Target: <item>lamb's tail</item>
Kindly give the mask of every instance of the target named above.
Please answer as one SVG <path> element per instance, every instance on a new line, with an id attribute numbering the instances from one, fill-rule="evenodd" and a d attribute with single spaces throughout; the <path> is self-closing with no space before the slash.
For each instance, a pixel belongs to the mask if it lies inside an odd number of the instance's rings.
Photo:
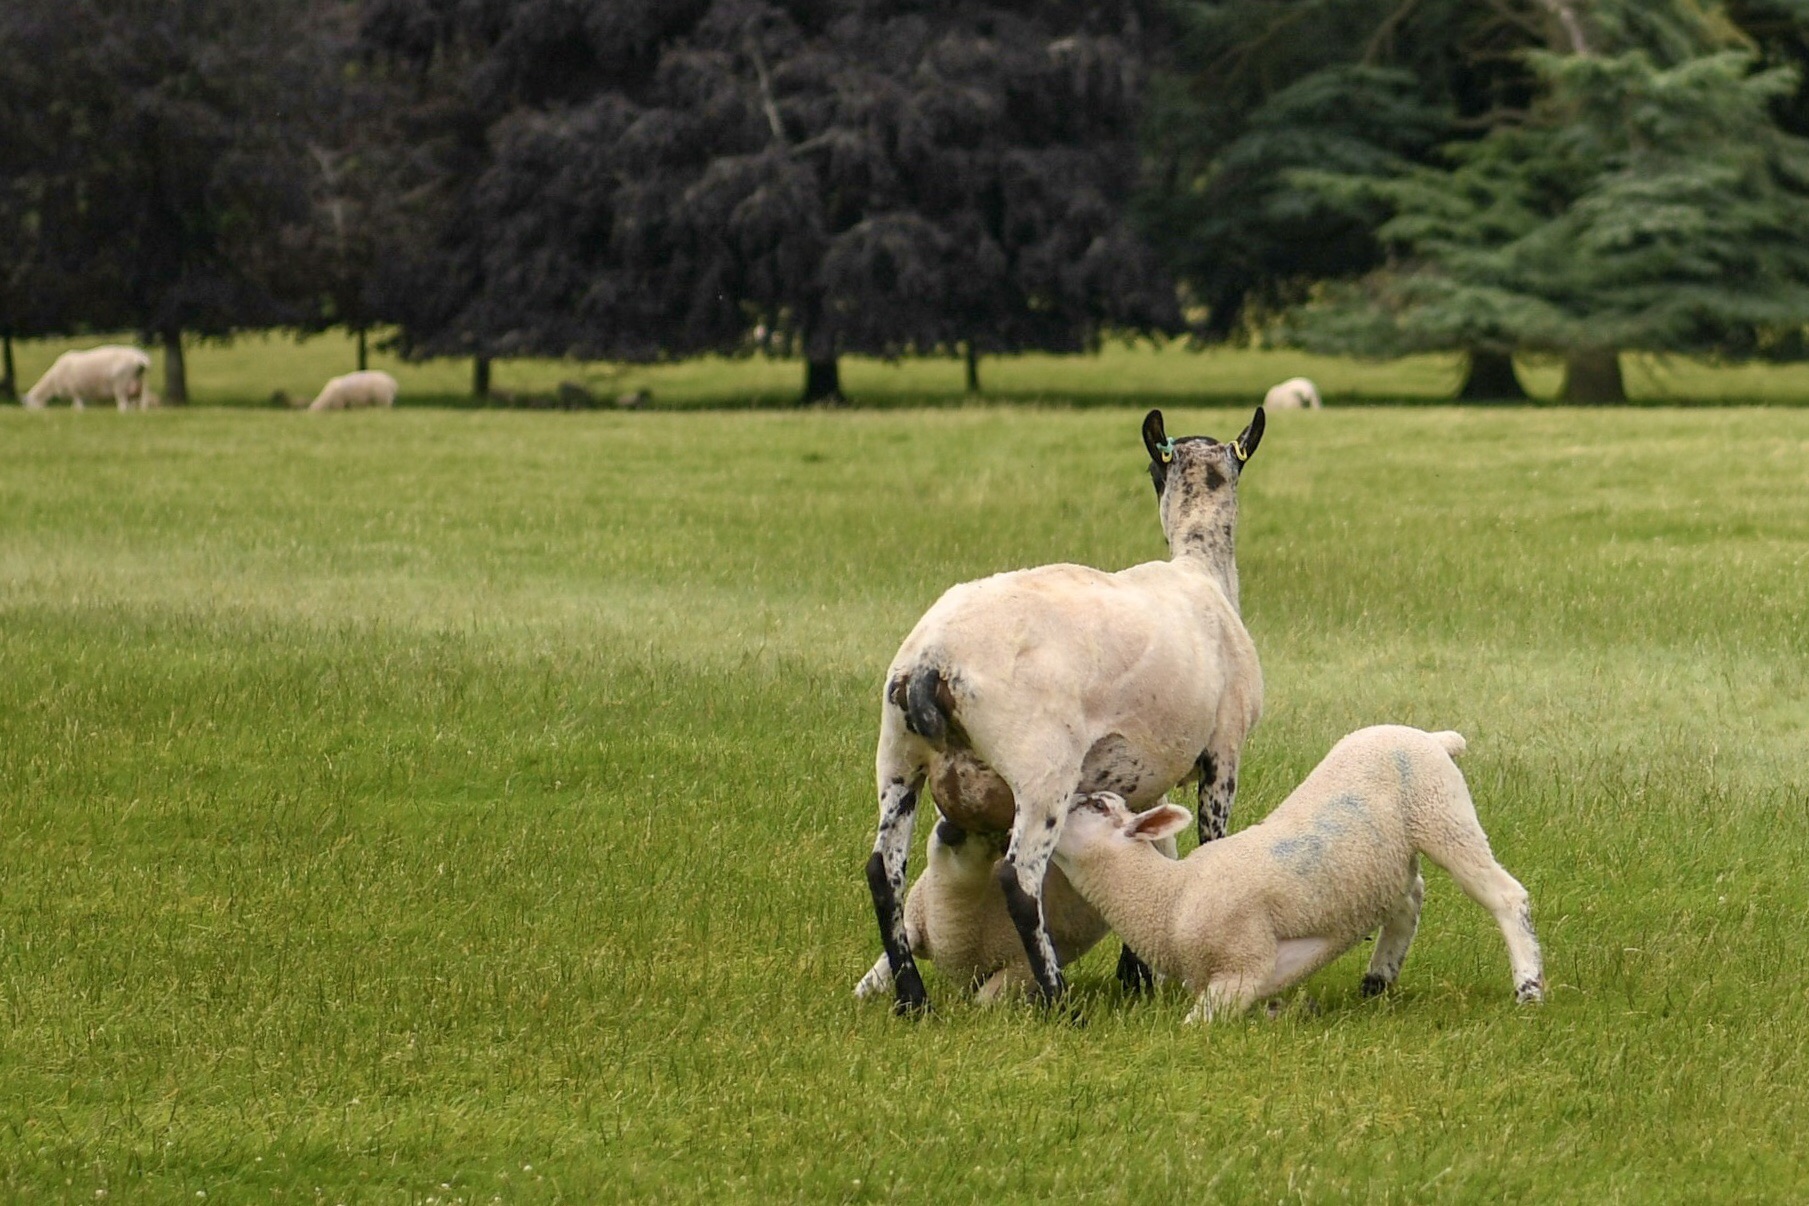
<path id="1" fill-rule="evenodd" d="M 1454 759 L 1466 751 L 1467 745 L 1465 738 L 1456 731 L 1447 730 L 1429 734 L 1435 741 L 1442 746 L 1447 754 Z"/>
<path id="2" fill-rule="evenodd" d="M 948 682 L 939 669 L 931 665 L 922 665 L 894 679 L 888 691 L 888 700 L 903 712 L 907 730 L 933 743 L 946 741 L 955 725 L 953 714 L 954 698 Z"/>

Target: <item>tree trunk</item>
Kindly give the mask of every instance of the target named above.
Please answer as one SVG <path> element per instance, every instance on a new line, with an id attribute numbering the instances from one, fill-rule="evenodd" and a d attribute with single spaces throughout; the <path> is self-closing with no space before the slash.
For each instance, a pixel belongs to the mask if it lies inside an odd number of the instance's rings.
<path id="1" fill-rule="evenodd" d="M 1527 396 L 1515 373 L 1512 354 L 1485 350 L 1477 350 L 1470 353 L 1466 377 L 1457 396 L 1461 402 L 1525 401 Z"/>
<path id="2" fill-rule="evenodd" d="M 970 394 L 978 394 L 980 390 L 979 365 L 979 356 L 971 339 L 965 345 L 966 392 Z"/>
<path id="3" fill-rule="evenodd" d="M 1559 396 L 1560 401 L 1569 404 L 1589 405 L 1623 403 L 1626 399 L 1618 352 L 1611 349 L 1589 349 L 1570 353 L 1567 360 L 1564 380 Z"/>
<path id="4" fill-rule="evenodd" d="M 808 359 L 803 397 L 801 401 L 805 404 L 818 403 L 840 404 L 845 401 L 839 386 L 839 362 L 835 357 L 824 359 Z"/>
<path id="5" fill-rule="evenodd" d="M 356 330 L 356 344 L 357 366 L 358 371 L 365 371 L 368 367 L 366 332 L 362 326 Z"/>
<path id="6" fill-rule="evenodd" d="M 165 355 L 164 392 L 164 405 L 183 405 L 187 403 L 186 369 L 180 328 L 171 327 L 162 332 L 161 339 Z"/>
<path id="7" fill-rule="evenodd" d="M 0 400 L 17 401 L 16 373 L 15 368 L 12 335 L 9 330 L 0 333 Z"/>
<path id="8" fill-rule="evenodd" d="M 480 400 L 486 400 L 490 397 L 491 383 L 491 357 L 479 355 L 474 358 L 473 395 Z"/>

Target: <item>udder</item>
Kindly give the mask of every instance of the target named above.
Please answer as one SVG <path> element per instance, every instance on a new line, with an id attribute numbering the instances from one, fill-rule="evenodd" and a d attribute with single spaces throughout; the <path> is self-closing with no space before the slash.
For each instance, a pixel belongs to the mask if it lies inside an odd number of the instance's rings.
<path id="1" fill-rule="evenodd" d="M 965 831 L 986 834 L 1011 832 L 1015 815 L 1015 800 L 1008 784 L 991 768 L 967 751 L 948 751 L 937 754 L 930 771 L 929 782 L 938 810 L 954 824 Z"/>

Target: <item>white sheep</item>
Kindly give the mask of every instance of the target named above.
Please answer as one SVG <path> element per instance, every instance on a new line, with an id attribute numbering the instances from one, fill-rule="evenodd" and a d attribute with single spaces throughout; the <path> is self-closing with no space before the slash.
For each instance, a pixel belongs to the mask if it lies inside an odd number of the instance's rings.
<path id="1" fill-rule="evenodd" d="M 1074 799 L 1054 858 L 1072 884 L 1155 969 L 1180 980 L 1196 998 L 1189 1022 L 1235 1014 L 1307 977 L 1380 927 L 1361 991 L 1374 996 L 1395 983 L 1417 927 L 1424 890 L 1418 859 L 1421 853 L 1450 873 L 1465 893 L 1492 913 L 1507 943 L 1518 1001 L 1535 1002 L 1543 997 L 1542 965 L 1525 888 L 1495 861 L 1461 773 L 1451 759 L 1466 747 L 1457 732 L 1428 733 L 1401 726 L 1376 726 L 1344 737 L 1296 790 L 1262 822 L 1173 861 L 1151 845 L 1177 833 L 1190 819 L 1185 809 L 1166 803 L 1135 814 L 1117 794 L 1097 793 Z"/>
<path id="2" fill-rule="evenodd" d="M 1278 384 L 1270 389 L 1264 399 L 1264 407 L 1268 409 L 1322 409 L 1322 401 L 1314 382 L 1305 377 L 1294 377 Z"/>
<path id="3" fill-rule="evenodd" d="M 32 409 L 42 409 L 54 398 L 69 398 L 75 410 L 84 410 L 86 402 L 114 399 L 120 412 L 144 406 L 148 400 L 144 386 L 145 377 L 151 365 L 150 357 L 139 349 L 121 345 L 104 345 L 92 349 L 64 352 L 22 398 L 23 406 Z"/>
<path id="4" fill-rule="evenodd" d="M 316 397 L 305 406 L 311 412 L 370 407 L 394 407 L 399 387 L 394 377 L 380 370 L 361 370 L 335 377 L 326 382 Z"/>
<path id="5" fill-rule="evenodd" d="M 1016 990 L 1034 988 L 1035 982 L 1021 939 L 1011 919 L 996 872 L 1004 850 L 997 835 L 966 832 L 945 819 L 932 830 L 924 870 L 911 887 L 905 903 L 905 926 L 913 955 L 930 959 L 946 976 L 971 988 L 979 1002 L 989 1004 Z M 1063 967 L 1091 949 L 1109 931 L 1102 917 L 1077 894 L 1059 870 L 1051 866 L 1043 886 L 1043 901 L 1050 937 Z M 892 987 L 891 965 L 883 953 L 854 990 L 863 999 L 884 993 Z"/>
<path id="6" fill-rule="evenodd" d="M 1254 645 L 1239 616 L 1235 540 L 1238 476 L 1263 435 L 1264 413 L 1259 407 L 1246 430 L 1229 444 L 1198 436 L 1169 441 L 1160 410 L 1145 416 L 1143 435 L 1171 559 L 1110 573 L 1075 565 L 1054 565 L 1002 574 L 951 588 L 931 607 L 904 642 L 886 675 L 876 765 L 880 815 L 868 878 L 900 1013 L 918 1011 L 928 1003 L 910 945 L 902 908 L 908 852 L 920 790 L 931 778 L 940 810 L 958 829 L 980 833 L 1008 827 L 1012 838 L 996 874 L 1043 1001 L 1054 1002 L 1066 989 L 1043 909 L 1043 877 L 1074 794 L 1109 789 L 1134 801 L 1151 802 L 1185 779 L 1198 777 L 1202 841 L 1221 835 L 1234 799 L 1239 750 L 1261 711 L 1262 679 Z"/>

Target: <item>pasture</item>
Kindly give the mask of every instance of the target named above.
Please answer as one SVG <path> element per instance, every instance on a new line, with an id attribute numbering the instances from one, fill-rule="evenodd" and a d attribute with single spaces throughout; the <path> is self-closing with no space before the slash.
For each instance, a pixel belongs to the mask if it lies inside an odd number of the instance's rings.
<path id="1" fill-rule="evenodd" d="M 1234 828 L 1261 816 L 1349 729 L 1381 720 L 1460 729 L 1471 747 L 1462 763 L 1501 862 L 1529 887 L 1547 958 L 1548 1004 L 1516 1009 L 1500 935 L 1432 868 L 1421 932 L 1395 995 L 1360 1000 L 1363 947 L 1318 976 L 1283 1016 L 1184 1030 L 1181 994 L 1122 999 L 1111 939 L 1071 970 L 1084 1029 L 1020 1008 L 977 1010 L 932 973 L 933 1019 L 909 1025 L 849 992 L 879 949 L 861 870 L 873 835 L 871 764 L 879 678 L 900 637 L 946 584 L 1005 568 L 1063 559 L 1115 567 L 1164 554 L 1132 408 L 730 414 L 283 413 L 209 408 L 138 415 L 0 412 L 0 1188 L 21 1198 L 409 1202 L 702 1200 L 1743 1200 L 1799 1198 L 1809 1185 L 1809 771 L 1809 412 L 1773 410 L 1351 409 L 1276 416 L 1244 480 L 1240 555 L 1245 615 L 1264 662 L 1268 705 L 1246 755 Z M 1231 435 L 1249 412 L 1173 408 L 1168 430 Z"/>

